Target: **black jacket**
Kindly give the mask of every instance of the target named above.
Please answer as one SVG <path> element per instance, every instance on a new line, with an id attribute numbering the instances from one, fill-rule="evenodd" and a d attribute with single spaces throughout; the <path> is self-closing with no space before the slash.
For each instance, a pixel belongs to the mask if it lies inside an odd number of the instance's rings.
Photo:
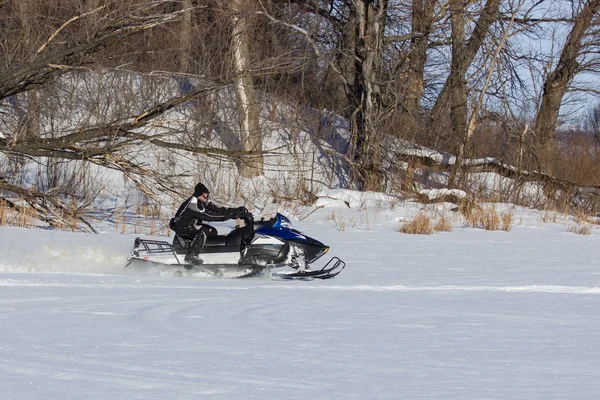
<path id="1" fill-rule="evenodd" d="M 205 203 L 203 203 L 194 196 L 192 196 L 181 205 L 175 215 L 172 222 L 175 228 L 179 228 L 196 224 L 200 224 L 205 221 L 208 222 L 225 221 L 232 218 L 235 213 L 235 209 L 217 206 L 209 200 Z"/>

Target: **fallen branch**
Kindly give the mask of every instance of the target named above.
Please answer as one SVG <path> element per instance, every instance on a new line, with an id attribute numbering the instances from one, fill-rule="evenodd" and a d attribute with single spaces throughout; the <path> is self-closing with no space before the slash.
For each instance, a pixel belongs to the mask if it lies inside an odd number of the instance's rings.
<path id="1" fill-rule="evenodd" d="M 490 172 L 504 177 L 522 182 L 531 182 L 539 184 L 543 189 L 545 194 L 550 197 L 554 196 L 554 200 L 563 196 L 569 199 L 570 204 L 574 207 L 584 204 L 592 211 L 597 211 L 600 206 L 600 186 L 582 186 L 536 171 L 527 171 L 500 162 L 492 157 L 474 160 L 467 159 L 463 162 L 462 173 L 466 175 L 470 174 Z M 439 153 L 431 151 L 419 153 L 418 151 L 401 152 L 396 153 L 396 161 L 407 163 L 413 168 L 434 168 L 438 171 L 449 172 L 454 168 L 454 157 L 444 157 Z M 420 195 L 416 195 L 424 202 L 433 202 L 452 201 L 452 196 L 441 196 L 437 200 L 427 199 Z M 444 158 L 449 159 L 451 162 L 441 162 Z"/>

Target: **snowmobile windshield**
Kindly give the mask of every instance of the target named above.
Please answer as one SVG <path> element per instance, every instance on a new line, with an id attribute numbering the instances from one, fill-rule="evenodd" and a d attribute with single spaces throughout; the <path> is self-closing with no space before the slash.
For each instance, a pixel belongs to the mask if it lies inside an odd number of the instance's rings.
<path id="1" fill-rule="evenodd" d="M 292 224 L 290 220 L 286 217 L 278 213 L 276 215 L 276 221 L 273 225 L 273 228 L 286 228 L 290 229 L 292 228 Z"/>

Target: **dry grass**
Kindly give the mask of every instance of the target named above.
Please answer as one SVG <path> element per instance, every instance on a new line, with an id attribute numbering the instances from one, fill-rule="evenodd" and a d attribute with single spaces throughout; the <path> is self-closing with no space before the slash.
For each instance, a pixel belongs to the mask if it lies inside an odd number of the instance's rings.
<path id="1" fill-rule="evenodd" d="M 334 208 L 330 217 L 336 227 L 339 231 L 345 231 L 346 225 L 345 221 L 344 220 L 342 210 L 338 208 Z"/>
<path id="2" fill-rule="evenodd" d="M 4 200 L 0 199 L 0 225 L 7 225 L 8 217 L 8 206 L 6 202 Z"/>
<path id="3" fill-rule="evenodd" d="M 494 231 L 496 230 L 500 230 L 501 226 L 501 219 L 496 210 L 493 206 L 486 209 L 482 209 L 480 216 L 480 225 L 483 229 L 488 230 Z"/>
<path id="4" fill-rule="evenodd" d="M 542 222 L 545 223 L 554 223 L 554 224 L 558 223 L 558 213 L 559 212 L 546 210 L 542 216 Z"/>
<path id="5" fill-rule="evenodd" d="M 545 158 L 548 163 L 548 169 L 549 173 L 558 178 L 586 186 L 588 185 L 593 186 L 600 185 L 600 146 L 593 136 L 579 132 L 572 132 L 566 141 L 566 146 L 556 146 L 552 149 L 550 154 Z"/>
<path id="6" fill-rule="evenodd" d="M 131 207 L 115 204 L 113 216 L 113 222 L 114 228 L 124 234 L 128 233 L 145 234 L 152 236 L 166 234 L 169 238 L 171 235 L 171 231 L 169 227 L 170 214 L 163 211 L 160 205 L 150 203 L 146 201 L 137 204 Z"/>
<path id="7" fill-rule="evenodd" d="M 568 225 L 567 230 L 569 232 L 581 235 L 591 235 L 592 231 L 591 226 L 593 223 L 589 214 L 581 210 L 576 210 L 573 215 L 573 222 Z"/>
<path id="8" fill-rule="evenodd" d="M 574 213 L 573 217 L 574 219 L 577 224 L 591 224 L 591 217 L 587 212 L 577 209 Z"/>
<path id="9" fill-rule="evenodd" d="M 349 217 L 349 223 L 350 227 L 354 228 L 359 227 L 365 227 L 368 231 L 372 230 L 372 224 L 376 224 L 378 214 L 376 209 L 371 215 L 369 212 L 368 208 L 364 207 L 358 215 L 354 215 Z"/>
<path id="10" fill-rule="evenodd" d="M 452 232 L 453 228 L 450 219 L 443 213 L 437 221 L 433 229 L 437 232 Z"/>
<path id="11" fill-rule="evenodd" d="M 512 230 L 512 213 L 506 213 L 501 216 L 502 228 L 504 231 L 508 232 Z"/>
<path id="12" fill-rule="evenodd" d="M 590 226 L 587 224 L 583 224 L 573 223 L 568 225 L 567 232 L 569 232 L 581 235 L 591 235 L 592 232 Z"/>
<path id="13" fill-rule="evenodd" d="M 18 219 L 17 226 L 28 228 L 29 227 L 33 227 L 36 225 L 33 221 L 33 210 L 29 207 L 27 207 L 23 206 L 18 214 Z"/>
<path id="14" fill-rule="evenodd" d="M 418 213 L 412 220 L 405 223 L 398 227 L 398 231 L 402 233 L 411 234 L 425 234 L 429 235 L 434 233 L 434 229 L 428 216 L 422 213 Z"/>
<path id="15" fill-rule="evenodd" d="M 121 222 L 121 234 L 125 234 L 126 232 L 127 223 L 127 219 L 125 214 L 124 211 L 121 215 L 120 224 Z"/>
<path id="16" fill-rule="evenodd" d="M 9 203 L 3 200 L 0 200 L 0 225 L 7 225 L 28 228 L 35 228 L 38 220 L 34 217 L 38 214 L 33 208 L 25 204 L 15 205 L 18 209 L 18 211 L 9 206 Z"/>
<path id="17" fill-rule="evenodd" d="M 499 215 L 494 205 L 487 207 L 474 207 L 468 215 L 464 215 L 467 226 L 475 228 L 493 231 L 498 230 L 510 231 L 512 228 L 512 213 L 508 213 Z"/>

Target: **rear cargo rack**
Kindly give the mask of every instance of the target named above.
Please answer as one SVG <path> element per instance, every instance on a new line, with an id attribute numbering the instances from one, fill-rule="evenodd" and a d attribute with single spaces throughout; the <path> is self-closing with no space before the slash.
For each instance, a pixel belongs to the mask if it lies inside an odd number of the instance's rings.
<path id="1" fill-rule="evenodd" d="M 173 254 L 178 263 L 181 264 L 175 250 L 171 244 L 165 241 L 150 240 L 146 239 L 142 239 L 138 237 L 134 242 L 134 247 L 131 254 L 128 258 L 129 263 L 125 266 L 128 266 L 132 258 L 143 258 L 144 255 L 165 254 Z"/>

